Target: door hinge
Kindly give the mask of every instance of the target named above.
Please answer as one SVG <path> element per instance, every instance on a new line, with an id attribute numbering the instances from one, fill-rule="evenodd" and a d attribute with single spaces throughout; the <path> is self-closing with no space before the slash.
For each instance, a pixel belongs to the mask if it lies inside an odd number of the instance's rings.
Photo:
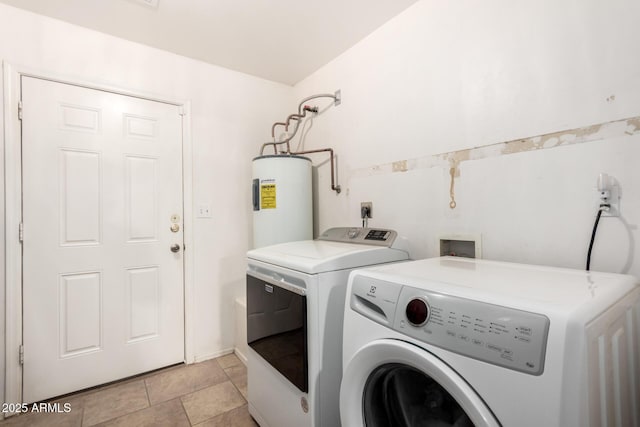
<path id="1" fill-rule="evenodd" d="M 185 116 L 186 114 L 184 106 L 180 106 L 179 109 L 179 115 L 181 116 Z"/>
<path id="2" fill-rule="evenodd" d="M 20 222 L 19 227 L 19 242 L 22 243 L 24 239 L 24 227 L 22 222 Z"/>
<path id="3" fill-rule="evenodd" d="M 21 120 L 23 119 L 23 103 L 24 102 L 20 101 L 18 103 L 18 119 Z"/>
<path id="4" fill-rule="evenodd" d="M 21 345 L 19 347 L 19 364 L 22 365 L 24 364 L 24 347 L 25 346 Z"/>

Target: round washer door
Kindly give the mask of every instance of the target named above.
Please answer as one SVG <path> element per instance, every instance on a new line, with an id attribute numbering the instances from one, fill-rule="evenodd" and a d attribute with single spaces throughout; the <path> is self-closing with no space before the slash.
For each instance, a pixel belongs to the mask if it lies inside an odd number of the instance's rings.
<path id="1" fill-rule="evenodd" d="M 452 426 L 499 427 L 500 424 L 482 400 L 463 378 L 438 358 L 422 348 L 406 342 L 392 339 L 382 339 L 373 342 L 360 349 L 349 362 L 344 371 L 340 393 L 340 412 L 342 425 L 353 427 L 359 426 L 374 427 L 392 426 L 397 427 L 436 426 L 441 427 Z"/>

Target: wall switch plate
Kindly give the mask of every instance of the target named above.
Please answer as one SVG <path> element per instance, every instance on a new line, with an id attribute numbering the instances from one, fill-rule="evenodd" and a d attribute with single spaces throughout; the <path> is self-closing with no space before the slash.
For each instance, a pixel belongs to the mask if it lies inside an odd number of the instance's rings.
<path id="1" fill-rule="evenodd" d="M 200 218 L 211 218 L 212 216 L 211 209 L 211 205 L 205 204 L 201 204 L 203 205 L 198 205 L 197 210 L 197 217 Z"/>

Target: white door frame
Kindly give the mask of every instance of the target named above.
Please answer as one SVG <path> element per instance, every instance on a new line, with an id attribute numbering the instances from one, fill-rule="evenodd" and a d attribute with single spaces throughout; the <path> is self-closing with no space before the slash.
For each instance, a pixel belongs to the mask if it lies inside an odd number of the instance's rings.
<path id="1" fill-rule="evenodd" d="M 182 129 L 183 177 L 184 253 L 184 269 L 185 363 L 195 363 L 194 303 L 193 232 L 193 204 L 192 200 L 193 182 L 190 101 L 172 99 L 171 97 L 128 90 L 112 86 L 93 83 L 52 73 L 20 66 L 3 61 L 4 126 L 5 239 L 5 379 L 4 402 L 22 402 L 22 367 L 20 363 L 19 350 L 22 344 L 22 247 L 19 238 L 19 228 L 22 216 L 22 195 L 21 122 L 19 118 L 20 85 L 22 76 L 32 77 L 159 102 L 170 104 L 182 107 L 183 121 Z"/>

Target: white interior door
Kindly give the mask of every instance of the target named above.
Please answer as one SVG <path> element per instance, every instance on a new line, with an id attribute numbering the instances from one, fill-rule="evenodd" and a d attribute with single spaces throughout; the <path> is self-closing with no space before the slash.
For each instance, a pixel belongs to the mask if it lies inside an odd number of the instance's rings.
<path id="1" fill-rule="evenodd" d="M 22 125 L 23 187 L 23 336 L 24 354 L 23 377 L 23 402 L 33 402 L 184 361 L 184 311 L 182 205 L 182 119 L 179 106 L 30 77 L 22 77 L 23 120 Z M 178 245 L 179 252 L 171 252 L 171 245 Z"/>

